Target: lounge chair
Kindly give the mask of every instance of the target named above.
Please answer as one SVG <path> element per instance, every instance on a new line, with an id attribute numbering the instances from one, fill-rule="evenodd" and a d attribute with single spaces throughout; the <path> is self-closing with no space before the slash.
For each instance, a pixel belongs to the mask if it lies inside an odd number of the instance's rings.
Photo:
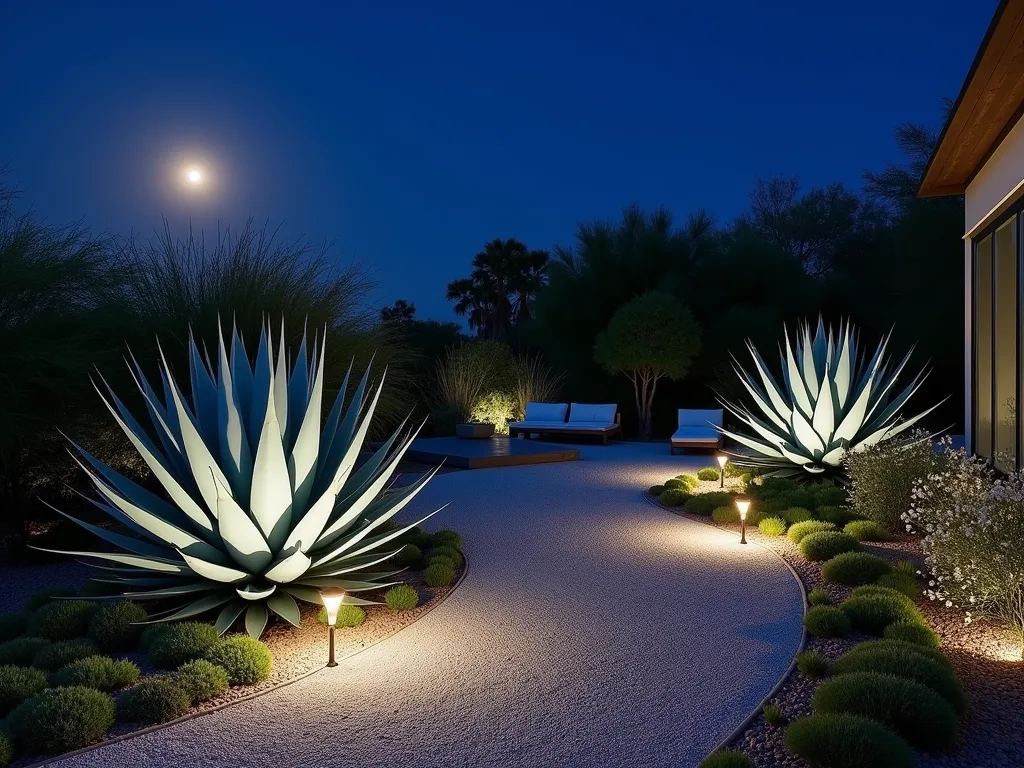
<path id="1" fill-rule="evenodd" d="M 531 434 L 560 434 L 601 436 L 603 444 L 607 444 L 609 437 L 621 433 L 620 418 L 616 404 L 557 404 L 528 402 L 526 408 L 524 421 L 509 423 L 510 434 L 520 434 L 528 439 Z"/>
<path id="2" fill-rule="evenodd" d="M 691 447 L 696 448 L 719 449 L 722 444 L 722 434 L 713 427 L 721 427 L 723 423 L 723 409 L 697 410 L 679 409 L 678 414 L 678 428 L 670 440 L 670 456 L 676 450 Z"/>

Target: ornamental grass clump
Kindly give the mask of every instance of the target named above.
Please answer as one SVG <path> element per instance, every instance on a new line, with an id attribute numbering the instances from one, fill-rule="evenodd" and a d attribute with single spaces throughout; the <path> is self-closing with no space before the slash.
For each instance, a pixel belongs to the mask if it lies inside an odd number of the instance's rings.
<path id="1" fill-rule="evenodd" d="M 983 459 L 971 457 L 962 449 L 953 451 L 949 439 L 944 439 L 944 461 L 940 469 L 918 480 L 913 491 L 910 509 L 903 516 L 908 532 L 922 534 L 922 545 L 929 574 L 925 593 L 930 599 L 963 611 L 966 624 L 980 618 L 989 618 L 1004 622 L 1015 634 L 1024 659 L 1024 545 L 1024 477 L 1019 472 L 996 478 Z"/>
<path id="2" fill-rule="evenodd" d="M 712 468 L 703 468 L 697 471 L 697 477 L 699 481 L 718 481 L 720 478 L 719 470 Z"/>
<path id="3" fill-rule="evenodd" d="M 893 731 L 870 718 L 851 714 L 816 714 L 791 723 L 786 730 L 785 739 L 786 748 L 812 765 L 840 768 L 916 768 L 917 760 L 911 747 Z"/>
<path id="4" fill-rule="evenodd" d="M 684 473 L 684 474 L 677 475 L 675 479 L 679 480 L 691 488 L 696 488 L 699 484 L 699 480 L 695 475 L 689 474 Z"/>
<path id="5" fill-rule="evenodd" d="M 403 567 L 418 568 L 422 565 L 424 559 L 422 550 L 415 545 L 406 543 L 396 557 L 396 562 Z"/>
<path id="6" fill-rule="evenodd" d="M 839 554 L 846 552 L 858 551 L 860 546 L 856 539 L 839 532 L 823 531 L 808 534 L 801 539 L 799 547 L 801 555 L 806 559 L 812 561 L 824 561 L 829 560 Z"/>
<path id="7" fill-rule="evenodd" d="M 827 581 L 852 586 L 874 583 L 879 577 L 890 573 L 891 568 L 887 562 L 881 558 L 864 552 L 843 552 L 826 561 L 822 568 L 822 576 Z"/>
<path id="8" fill-rule="evenodd" d="M 800 544 L 805 537 L 813 533 L 826 532 L 836 532 L 837 528 L 835 524 L 828 522 L 813 520 L 809 520 L 791 525 L 787 533 L 787 538 L 795 544 Z"/>
<path id="9" fill-rule="evenodd" d="M 847 507 L 826 505 L 815 509 L 815 517 L 822 521 L 829 522 L 838 528 L 842 528 L 851 522 L 857 520 L 862 519 L 855 511 Z"/>
<path id="10" fill-rule="evenodd" d="M 859 643 L 846 653 L 849 655 L 857 653 L 870 652 L 880 648 L 885 649 L 895 648 L 903 652 L 916 654 L 927 658 L 946 668 L 949 672 L 953 673 L 952 664 L 947 657 L 937 649 L 896 639 L 879 639 Z"/>
<path id="11" fill-rule="evenodd" d="M 761 533 L 770 536 L 779 536 L 785 533 L 786 529 L 786 522 L 782 518 L 776 517 L 768 517 L 761 520 L 758 525 L 758 528 Z"/>
<path id="12" fill-rule="evenodd" d="M 698 766 L 698 768 L 753 768 L 753 761 L 743 752 L 731 749 L 722 749 L 713 753 L 704 759 Z"/>
<path id="13" fill-rule="evenodd" d="M 425 554 L 428 561 L 437 556 L 447 557 L 451 561 L 457 566 L 461 566 L 463 559 L 461 552 L 453 546 L 441 546 L 430 550 Z"/>
<path id="14" fill-rule="evenodd" d="M 847 615 L 837 607 L 821 605 L 810 608 L 804 616 L 803 623 L 809 633 L 821 638 L 844 637 L 851 631 L 851 624 Z"/>
<path id="15" fill-rule="evenodd" d="M 5 731 L 0 731 L 0 768 L 5 768 L 10 764 L 14 757 L 14 749 L 9 735 Z"/>
<path id="16" fill-rule="evenodd" d="M 941 645 L 941 638 L 932 628 L 924 624 L 911 621 L 898 621 L 886 626 L 883 635 L 886 639 L 899 640 L 925 647 L 938 649 Z"/>
<path id="17" fill-rule="evenodd" d="M 0 718 L 4 717 L 12 710 L 23 701 L 39 693 L 48 687 L 48 681 L 46 673 L 33 667 L 11 666 L 0 666 Z"/>
<path id="18" fill-rule="evenodd" d="M 830 664 L 824 656 L 815 651 L 803 651 L 796 658 L 796 664 L 799 671 L 805 676 L 811 678 L 821 678 L 827 676 L 830 672 Z"/>
<path id="19" fill-rule="evenodd" d="M 103 603 L 97 610 L 90 621 L 88 635 L 104 651 L 109 652 L 125 650 L 135 647 L 144 628 L 143 623 L 149 618 L 146 610 L 139 604 L 129 600 Z"/>
<path id="20" fill-rule="evenodd" d="M 652 495 L 657 497 L 667 489 L 666 485 L 660 484 L 649 487 L 648 494 Z"/>
<path id="21" fill-rule="evenodd" d="M 449 586 L 454 577 L 455 573 L 455 568 L 449 563 L 438 562 L 428 566 L 423 572 L 423 579 L 427 586 L 435 588 Z"/>
<path id="22" fill-rule="evenodd" d="M 56 754 L 80 748 L 100 740 L 115 723 L 115 704 L 110 695 L 91 688 L 79 686 L 71 686 L 47 689 L 23 702 L 11 713 L 6 722 L 18 746 L 28 753 Z"/>
<path id="23" fill-rule="evenodd" d="M 689 498 L 684 504 L 684 509 L 687 513 L 703 516 L 710 516 L 715 508 L 723 506 L 729 506 L 733 504 L 733 498 L 731 494 L 723 492 L 715 492 L 698 494 Z"/>
<path id="24" fill-rule="evenodd" d="M 672 489 L 686 489 L 690 487 L 688 484 L 681 479 L 677 478 L 672 478 L 665 481 L 663 485 L 665 490 Z"/>
<path id="25" fill-rule="evenodd" d="M 51 682 L 53 686 L 79 685 L 103 691 L 114 691 L 135 683 L 140 677 L 140 670 L 133 662 L 126 660 L 115 660 L 109 657 L 96 655 L 77 660 L 62 667 L 52 675 Z"/>
<path id="26" fill-rule="evenodd" d="M 28 635 L 42 637 L 52 641 L 66 640 L 87 635 L 90 622 L 98 607 L 96 603 L 77 600 L 55 600 L 30 613 L 25 631 Z"/>
<path id="27" fill-rule="evenodd" d="M 889 538 L 886 532 L 878 523 L 873 520 L 855 520 L 846 524 L 843 529 L 844 533 L 853 537 L 860 541 L 873 542 L 880 542 L 885 541 Z"/>
<path id="28" fill-rule="evenodd" d="M 813 588 L 808 594 L 807 599 L 809 604 L 813 606 L 822 605 L 828 605 L 832 603 L 832 599 L 828 592 L 821 588 Z"/>
<path id="29" fill-rule="evenodd" d="M 849 652 L 839 657 L 833 665 L 833 674 L 840 675 L 862 672 L 874 672 L 892 675 L 915 681 L 927 686 L 943 697 L 954 709 L 957 713 L 962 714 L 967 708 L 967 698 L 961 685 L 949 667 L 919 653 L 896 646 L 877 646 L 857 652 Z"/>
<path id="30" fill-rule="evenodd" d="M 908 621 L 922 623 L 923 618 L 916 606 L 905 596 L 888 589 L 889 594 L 868 594 L 852 595 L 840 604 L 840 609 L 846 614 L 855 630 L 871 634 L 881 635 L 891 623 Z"/>
<path id="31" fill-rule="evenodd" d="M 353 628 L 359 626 L 365 622 L 366 618 L 366 614 L 364 609 L 358 605 L 342 604 L 339 608 L 335 626 L 343 628 Z M 325 608 L 321 608 L 317 617 L 320 624 L 328 625 L 328 616 Z"/>
<path id="32" fill-rule="evenodd" d="M 815 713 L 845 713 L 868 717 L 890 727 L 914 746 L 928 751 L 948 749 L 955 743 L 958 726 L 956 713 L 947 701 L 930 688 L 920 683 L 893 675 L 870 672 L 852 672 L 823 681 L 814 692 L 813 706 Z"/>
<path id="33" fill-rule="evenodd" d="M 909 576 L 903 573 L 892 572 L 881 576 L 875 581 L 876 585 L 897 591 L 911 598 L 916 598 L 922 595 L 922 591 L 915 576 Z"/>
<path id="34" fill-rule="evenodd" d="M 224 693 L 228 688 L 230 684 L 228 673 L 225 668 L 204 659 L 196 659 L 180 666 L 174 673 L 174 681 L 188 696 L 193 705 L 210 700 Z"/>
<path id="35" fill-rule="evenodd" d="M 779 727 L 786 724 L 787 720 L 784 712 L 781 707 L 773 703 L 769 703 L 764 706 L 762 710 L 762 714 L 767 724 L 773 727 Z"/>
<path id="36" fill-rule="evenodd" d="M 417 606 L 419 598 L 416 589 L 408 585 L 399 585 L 390 589 L 385 593 L 384 598 L 385 602 L 392 610 L 400 612 L 411 610 Z"/>
<path id="37" fill-rule="evenodd" d="M 265 644 L 247 635 L 234 635 L 218 641 L 205 655 L 206 660 L 223 668 L 226 672 L 231 685 L 251 685 L 265 680 L 270 676 L 273 660 L 271 653 Z M 342 606 L 357 608 L 359 606 Z"/>
<path id="38" fill-rule="evenodd" d="M 117 709 L 119 721 L 146 725 L 157 724 L 182 717 L 188 710 L 191 704 L 188 694 L 171 678 L 154 678 L 144 680 L 126 691 L 119 700 Z"/>

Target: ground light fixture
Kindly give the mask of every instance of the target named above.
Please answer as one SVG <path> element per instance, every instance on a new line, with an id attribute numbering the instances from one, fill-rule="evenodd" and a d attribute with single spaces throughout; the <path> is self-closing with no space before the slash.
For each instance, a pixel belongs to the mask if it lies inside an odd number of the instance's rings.
<path id="1" fill-rule="evenodd" d="M 739 513 L 741 524 L 741 544 L 746 544 L 747 542 L 745 536 L 746 519 L 751 503 L 751 499 L 744 497 L 738 497 L 734 500 Z"/>
<path id="2" fill-rule="evenodd" d="M 725 467 L 728 461 L 728 456 L 724 454 L 721 454 L 716 457 L 718 462 L 720 466 L 720 488 L 724 490 L 724 477 Z"/>
<path id="3" fill-rule="evenodd" d="M 329 634 L 329 657 L 326 667 L 332 667 L 338 666 L 335 657 L 335 629 L 339 610 L 344 598 L 344 591 L 338 588 L 326 588 L 321 591 L 321 598 L 326 611 Z"/>

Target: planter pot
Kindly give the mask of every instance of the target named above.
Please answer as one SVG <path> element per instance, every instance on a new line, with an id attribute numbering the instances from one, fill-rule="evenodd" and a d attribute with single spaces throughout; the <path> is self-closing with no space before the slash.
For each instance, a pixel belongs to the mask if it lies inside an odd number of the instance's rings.
<path id="1" fill-rule="evenodd" d="M 470 423 L 466 424 L 460 424 L 456 425 L 456 437 L 466 439 L 485 439 L 493 436 L 495 429 L 495 425 L 490 423 Z"/>

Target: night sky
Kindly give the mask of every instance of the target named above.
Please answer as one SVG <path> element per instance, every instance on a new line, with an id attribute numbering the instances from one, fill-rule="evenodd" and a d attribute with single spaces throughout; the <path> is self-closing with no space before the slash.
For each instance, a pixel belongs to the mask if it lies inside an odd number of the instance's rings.
<path id="1" fill-rule="evenodd" d="M 615 217 L 626 202 L 668 206 L 679 218 L 702 206 L 726 224 L 745 207 L 755 177 L 796 173 L 809 186 L 838 180 L 857 186 L 863 169 L 898 160 L 891 130 L 904 120 L 940 126 L 942 97 L 956 96 L 996 5 L 996 0 L 924 0 L 669 2 L 352 2 L 60 2 L 0 0 L 0 69 L 4 74 L 0 135 L 0 164 L 10 167 L 4 182 L 23 191 L 22 203 L 55 224 L 83 218 L 95 231 L 152 234 L 164 214 L 177 229 L 239 227 L 248 216 L 281 224 L 283 236 L 336 240 L 338 258 L 369 263 L 382 305 L 403 297 L 416 303 L 422 316 L 453 318 L 443 296 L 446 282 L 467 273 L 470 258 L 488 238 L 517 237 L 536 249 L 571 243 L 578 220 Z M 184 159 L 205 160 L 217 182 L 204 195 L 186 194 L 176 182 Z"/>

